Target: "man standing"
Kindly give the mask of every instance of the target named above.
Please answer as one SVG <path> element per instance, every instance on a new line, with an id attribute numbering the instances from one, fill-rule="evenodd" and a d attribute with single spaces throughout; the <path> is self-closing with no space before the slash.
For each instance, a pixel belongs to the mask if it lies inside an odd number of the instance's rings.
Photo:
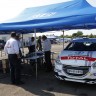
<path id="1" fill-rule="evenodd" d="M 16 39 L 16 33 L 14 32 L 11 33 L 11 38 L 7 41 L 4 47 L 4 50 L 6 54 L 7 52 L 10 66 L 10 71 L 11 83 L 14 84 L 18 84 L 16 85 L 23 84 L 23 83 L 20 79 L 20 71 L 21 69 L 19 61 L 20 56 L 19 53 L 19 48 L 18 43 Z"/>
<path id="2" fill-rule="evenodd" d="M 37 47 L 39 51 L 42 51 L 42 44 L 41 37 L 40 35 L 37 41 Z"/>
<path id="3" fill-rule="evenodd" d="M 35 52 L 36 42 L 34 37 L 31 37 L 31 40 L 29 42 L 29 47 L 28 45 L 29 53 L 29 54 L 33 52 Z"/>
<path id="4" fill-rule="evenodd" d="M 21 37 L 20 38 L 20 34 L 16 34 L 16 39 L 18 43 L 19 49 L 19 53 L 20 57 L 22 57 L 21 46 L 22 45 L 20 41 Z"/>
<path id="5" fill-rule="evenodd" d="M 43 37 L 42 35 L 43 44 L 43 48 L 45 56 L 45 60 L 46 68 L 46 72 L 48 72 L 52 71 L 52 67 L 51 58 L 51 44 L 50 39 L 49 41 L 45 35 Z"/>

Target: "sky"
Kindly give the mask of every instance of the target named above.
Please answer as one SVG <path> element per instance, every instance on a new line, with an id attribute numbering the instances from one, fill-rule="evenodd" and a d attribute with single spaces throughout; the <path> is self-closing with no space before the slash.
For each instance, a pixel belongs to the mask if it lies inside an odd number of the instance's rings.
<path id="1" fill-rule="evenodd" d="M 7 20 L 11 19 L 17 16 L 26 8 L 38 6 L 48 5 L 51 4 L 63 2 L 71 1 L 73 0 L 0 0 L 0 23 L 2 23 Z M 91 33 L 96 35 L 96 30 L 81 30 L 82 31 L 83 31 L 85 35 L 89 34 L 87 35 L 91 34 Z M 78 31 L 80 30 L 72 30 L 68 31 L 65 30 L 65 35 L 69 35 L 77 32 Z M 96 0 L 87 0 L 87 2 L 89 2 L 92 6 L 96 7 Z M 56 34 L 56 32 L 52 32 L 54 33 L 50 33 L 52 34 Z M 61 31 L 60 36 L 62 33 Z M 58 36 L 58 33 L 57 34 Z"/>

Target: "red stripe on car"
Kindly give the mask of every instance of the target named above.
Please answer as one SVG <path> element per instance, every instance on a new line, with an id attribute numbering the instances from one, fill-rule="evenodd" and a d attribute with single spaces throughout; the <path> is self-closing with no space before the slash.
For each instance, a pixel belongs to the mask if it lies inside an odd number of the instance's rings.
<path id="1" fill-rule="evenodd" d="M 96 58 L 89 57 L 85 56 L 63 56 L 62 55 L 61 60 L 71 60 L 69 59 L 74 60 L 82 60 L 91 61 L 95 61 L 96 59 Z"/>

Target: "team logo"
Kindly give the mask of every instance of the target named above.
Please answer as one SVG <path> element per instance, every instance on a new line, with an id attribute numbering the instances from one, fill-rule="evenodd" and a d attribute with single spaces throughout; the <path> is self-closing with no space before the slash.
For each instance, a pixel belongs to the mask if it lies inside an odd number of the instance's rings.
<path id="1" fill-rule="evenodd" d="M 43 13 L 37 14 L 32 16 L 32 18 L 41 18 L 48 17 L 52 16 L 56 14 L 56 12 L 51 12 L 47 13 Z"/>

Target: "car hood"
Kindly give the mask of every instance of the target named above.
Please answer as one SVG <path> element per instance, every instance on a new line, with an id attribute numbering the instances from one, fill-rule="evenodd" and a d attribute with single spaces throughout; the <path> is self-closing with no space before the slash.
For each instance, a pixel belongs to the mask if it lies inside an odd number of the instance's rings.
<path id="1" fill-rule="evenodd" d="M 68 65 L 79 66 L 91 66 L 95 61 L 96 63 L 96 51 L 62 51 L 59 55 L 60 60 L 62 64 Z"/>

